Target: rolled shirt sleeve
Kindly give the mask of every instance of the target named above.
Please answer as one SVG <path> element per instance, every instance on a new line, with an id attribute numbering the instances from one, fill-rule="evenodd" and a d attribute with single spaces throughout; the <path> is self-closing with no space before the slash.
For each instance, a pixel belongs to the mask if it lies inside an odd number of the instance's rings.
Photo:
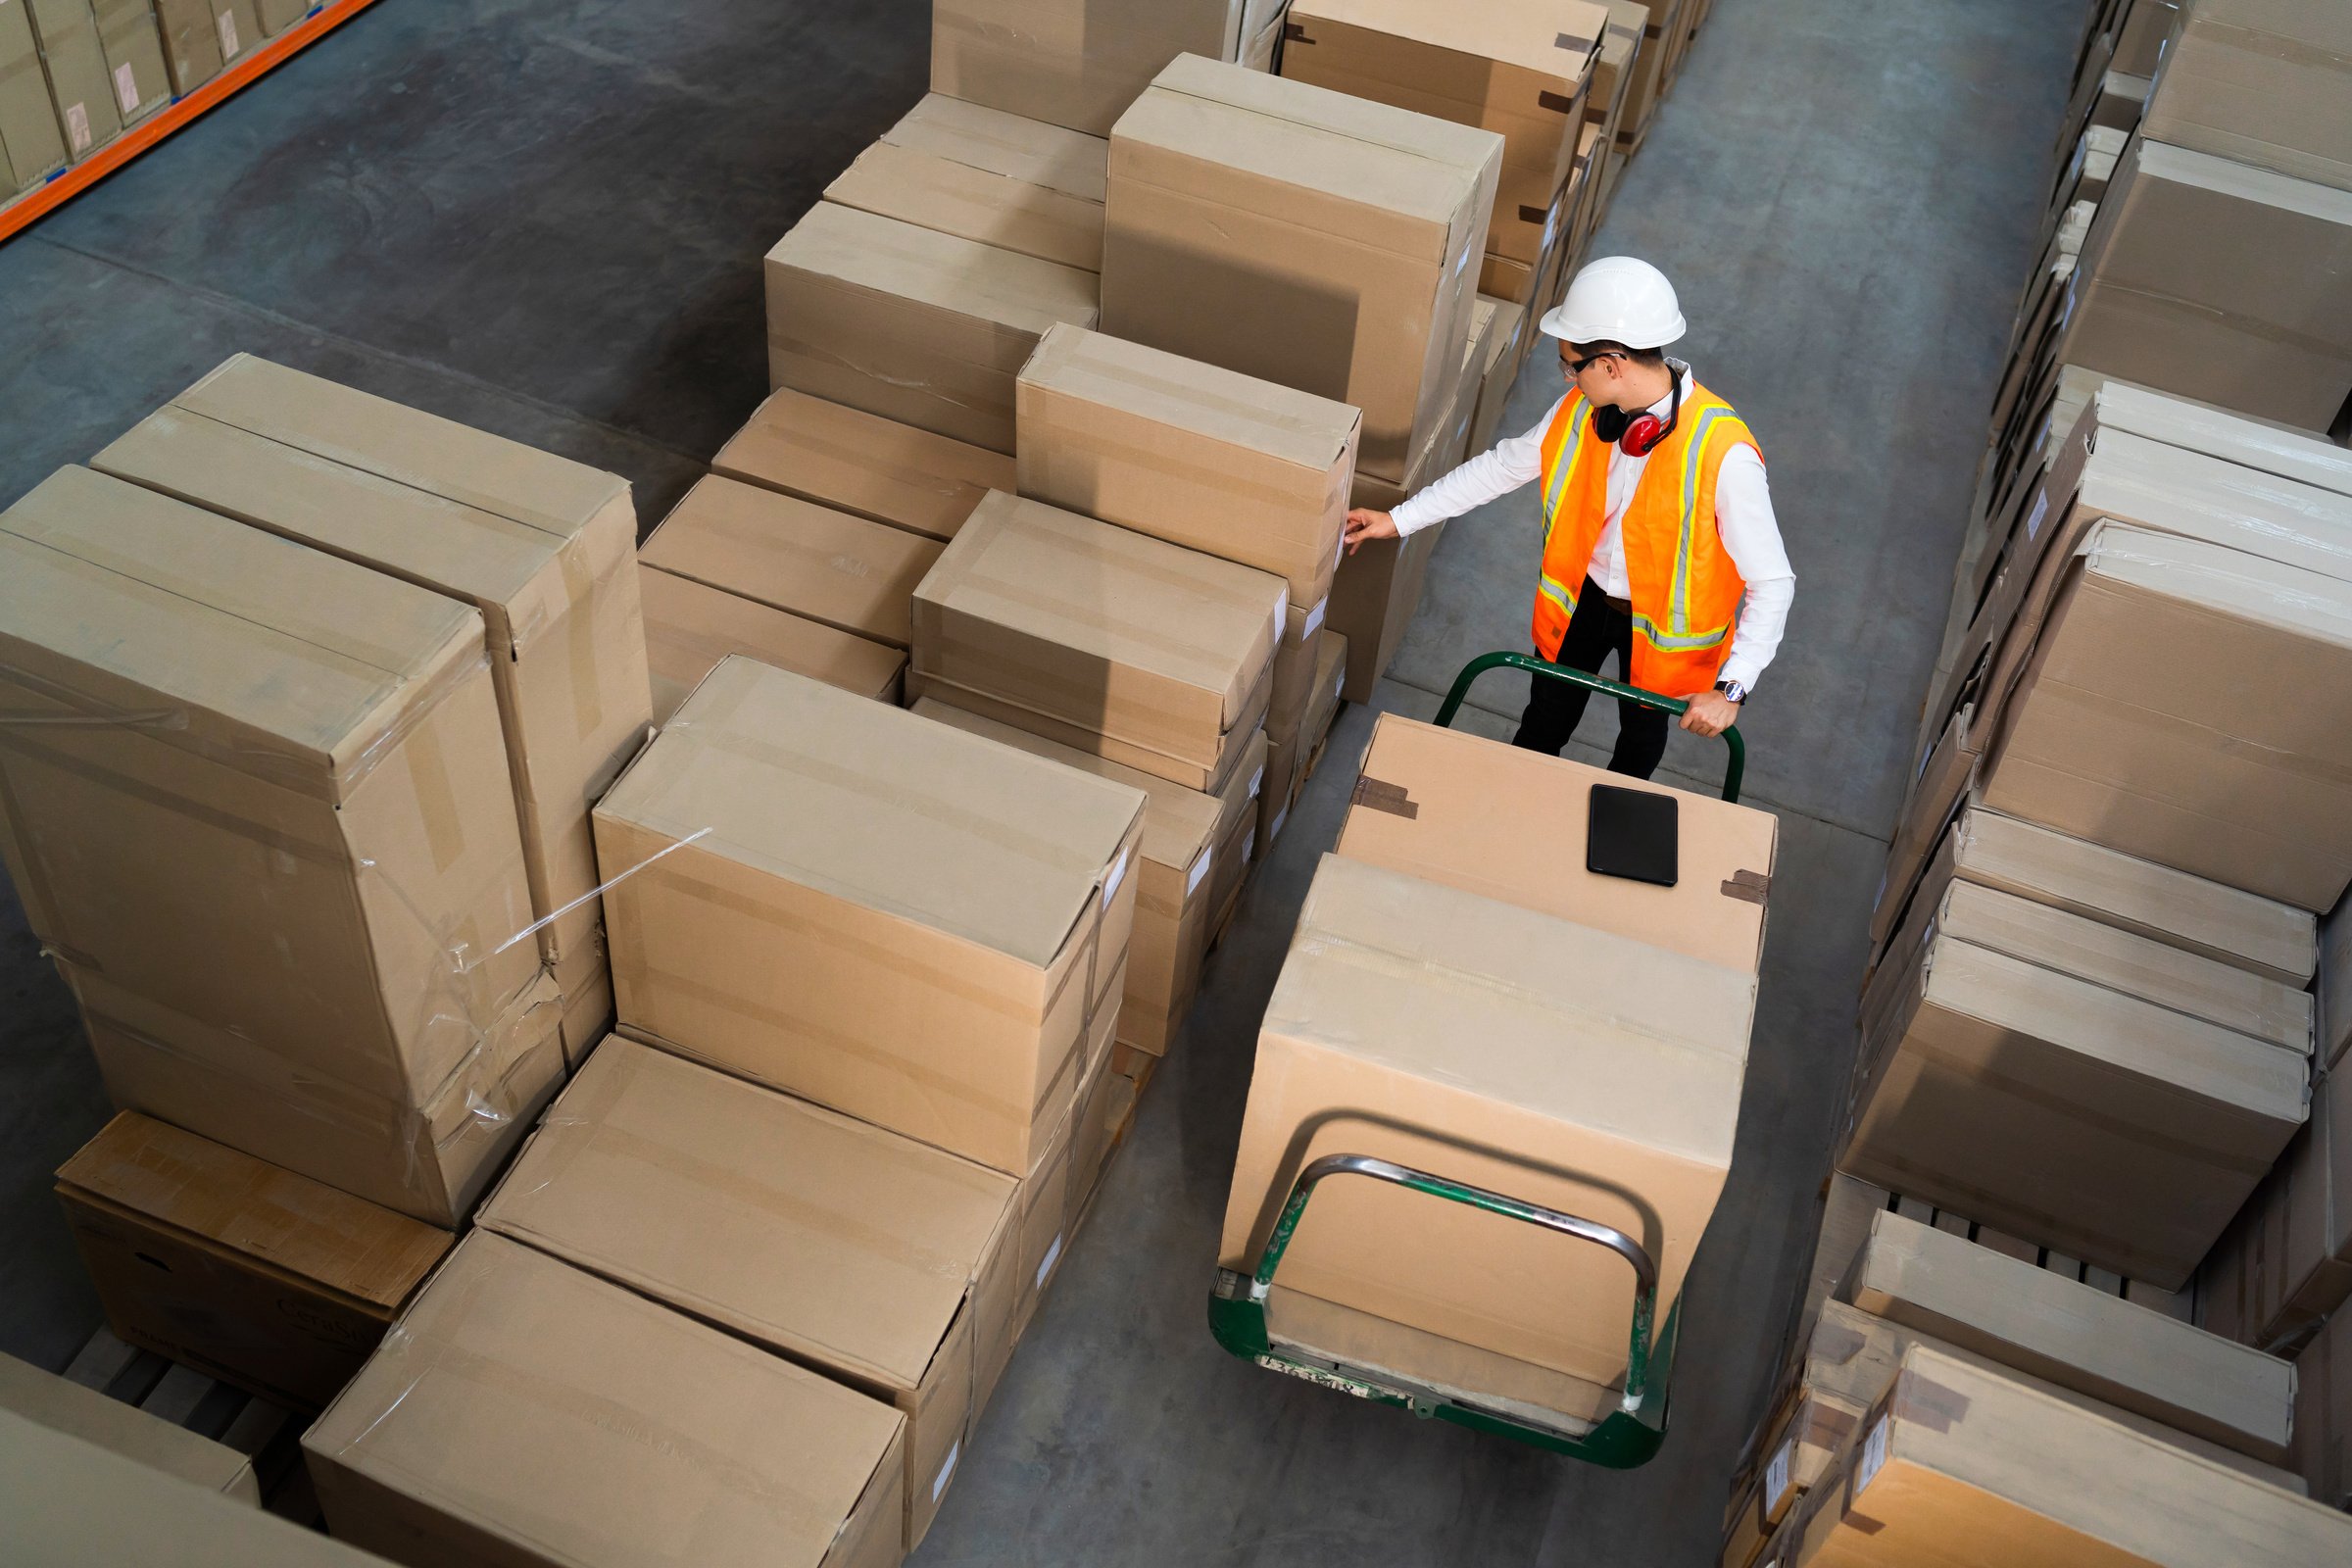
<path id="1" fill-rule="evenodd" d="M 1543 468 L 1542 440 L 1566 397 L 1562 397 L 1530 431 L 1508 439 L 1448 472 L 1396 508 L 1392 514 L 1400 535 L 1408 535 L 1434 523 L 1455 517 L 1514 491 L 1540 477 Z"/>
<path id="2" fill-rule="evenodd" d="M 1753 448 L 1742 444 L 1726 455 L 1717 480 L 1716 503 L 1718 534 L 1746 586 L 1736 625 L 1733 651 L 1721 668 L 1720 677 L 1752 688 L 1778 652 L 1794 596 L 1795 578 L 1776 520 L 1763 461 Z"/>

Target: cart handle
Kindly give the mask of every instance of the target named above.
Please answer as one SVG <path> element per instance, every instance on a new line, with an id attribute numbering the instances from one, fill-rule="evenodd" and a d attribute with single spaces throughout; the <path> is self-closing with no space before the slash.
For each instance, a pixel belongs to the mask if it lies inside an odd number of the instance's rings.
<path id="1" fill-rule="evenodd" d="M 1435 719 L 1436 725 L 1449 727 L 1477 678 L 1490 670 L 1506 667 L 1527 670 L 1532 676 L 1558 679 L 1599 694 L 1679 716 L 1688 711 L 1689 700 L 1669 697 L 1517 652 L 1503 651 L 1482 655 L 1470 662 L 1455 679 Z M 1739 801 L 1744 766 L 1744 743 L 1736 724 L 1721 732 L 1730 752 L 1721 798 L 1733 804 Z"/>
<path id="2" fill-rule="evenodd" d="M 1371 1156 L 1337 1152 L 1314 1159 L 1300 1173 L 1265 1246 L 1249 1287 L 1250 1299 L 1260 1306 L 1266 1301 L 1278 1267 L 1318 1183 L 1333 1175 L 1364 1176 L 1548 1229 L 1615 1251 L 1633 1267 L 1637 1282 L 1624 1407 L 1630 1411 L 1640 1404 L 1647 1376 L 1658 1281 L 1655 1264 L 1640 1243 L 1614 1227 Z"/>

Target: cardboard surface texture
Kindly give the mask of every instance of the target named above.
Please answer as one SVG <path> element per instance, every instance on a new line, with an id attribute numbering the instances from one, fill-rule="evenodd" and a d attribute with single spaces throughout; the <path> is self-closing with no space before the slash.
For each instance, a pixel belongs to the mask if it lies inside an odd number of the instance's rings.
<path id="1" fill-rule="evenodd" d="M 1009 455 L 968 444 L 786 388 L 772 392 L 755 415 L 712 460 L 712 472 L 944 541 L 951 538 L 988 490 L 1015 488 L 1015 466 Z"/>
<path id="2" fill-rule="evenodd" d="M 333 1535 L 412 1563 L 620 1566 L 671 1559 L 688 1537 L 698 1563 L 880 1568 L 901 1557 L 904 1418 L 895 1410 L 659 1304 L 493 1233 L 477 1232 L 462 1244 L 357 1380 L 304 1438 L 305 1456 Z"/>
<path id="3" fill-rule="evenodd" d="M 52 104 L 29 14 L 25 6 L 0 7 L 0 192 L 15 194 L 67 164 L 68 154 L 56 107 Z"/>
<path id="4" fill-rule="evenodd" d="M 653 723 L 665 724 L 692 690 L 729 654 L 738 654 L 895 706 L 902 697 L 906 655 L 876 642 L 681 576 L 643 566 L 640 575 L 653 696 Z"/>
<path id="5" fill-rule="evenodd" d="M 2343 110 L 2352 88 L 2352 14 L 2329 0 L 2203 0 L 2183 10 L 2178 31 L 2163 52 L 2141 122 L 2144 136 L 2345 190 L 2352 190 L 2352 128 Z M 2143 0 L 2135 12 L 2171 9 Z"/>
<path id="6" fill-rule="evenodd" d="M 412 1294 L 456 1239 L 443 1231 L 142 1115 L 122 1113 L 59 1169 L 56 1191 L 87 1271 L 117 1337 L 295 1410 L 320 1409 L 350 1381 Z"/>
<path id="7" fill-rule="evenodd" d="M 1264 0 L 943 0 L 932 8 L 931 91 L 1102 136 L 1168 62 L 1185 53 L 1229 61 L 1280 15 L 1280 6 Z"/>
<path id="8" fill-rule="evenodd" d="M 76 163 L 117 136 L 122 128 L 122 115 L 92 11 L 86 0 L 24 0 L 69 159 Z"/>
<path id="9" fill-rule="evenodd" d="M 2297 1357 L 2296 1462 L 2315 1500 L 2340 1509 L 2352 1502 L 2352 1314 L 2338 1313 Z"/>
<path id="10" fill-rule="evenodd" d="M 249 1458 L 232 1448 L 120 1400 L 8 1355 L 0 1354 L 0 1412 L 55 1433 L 92 1445 L 191 1485 L 257 1507 L 262 1497 Z"/>
<path id="11" fill-rule="evenodd" d="M 1107 150 L 1104 139 L 934 93 L 926 97 L 827 186 L 824 199 L 1083 270 L 1100 271 Z"/>
<path id="12" fill-rule="evenodd" d="M 1755 988 L 1751 976 L 1360 862 L 1324 856 L 1262 1027 L 1220 1250 L 1222 1267 L 1251 1268 L 1299 1169 L 1326 1152 L 1367 1153 L 1551 1206 L 1625 1230 L 1656 1260 L 1661 1303 L 1674 1300 L 1728 1168 Z M 1523 1224 L 1362 1180 L 1320 1188 L 1284 1257 L 1277 1286 L 1607 1387 L 1624 1372 L 1633 1294 L 1631 1270 L 1615 1255 Z"/>
<path id="13" fill-rule="evenodd" d="M 1100 288 L 1094 273 L 836 203 L 820 201 L 766 255 L 766 310 L 771 388 L 789 388 L 1003 454 L 1013 451 L 1013 381 L 1041 335 L 1057 321 L 1091 327 L 1098 318 Z"/>
<path id="14" fill-rule="evenodd" d="M 666 1047 L 1019 1176 L 1031 1170 L 1076 1089 L 1074 1069 L 1099 958 L 1124 950 L 1136 907 L 1132 866 L 1144 797 L 738 656 L 720 662 L 597 809 L 599 846 L 609 869 L 632 872 L 608 893 L 621 1022 Z"/>

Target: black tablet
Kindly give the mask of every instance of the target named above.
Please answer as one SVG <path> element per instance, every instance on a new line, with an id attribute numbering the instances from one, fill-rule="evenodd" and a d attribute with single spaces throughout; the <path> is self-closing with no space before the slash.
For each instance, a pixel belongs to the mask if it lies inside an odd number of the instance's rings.
<path id="1" fill-rule="evenodd" d="M 1679 867 L 1677 801 L 1673 795 L 1598 784 L 1592 787 L 1587 860 L 1591 872 L 1671 887 L 1677 883 Z"/>

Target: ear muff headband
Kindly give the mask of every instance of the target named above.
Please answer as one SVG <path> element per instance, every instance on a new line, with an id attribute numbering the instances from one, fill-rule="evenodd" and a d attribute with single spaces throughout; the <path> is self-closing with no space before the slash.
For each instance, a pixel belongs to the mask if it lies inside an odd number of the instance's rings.
<path id="1" fill-rule="evenodd" d="M 1673 377 L 1669 415 L 1662 420 L 1646 410 L 1631 415 L 1616 407 L 1595 407 L 1592 416 L 1592 428 L 1603 440 L 1615 443 L 1630 457 L 1644 457 L 1667 437 L 1678 425 L 1681 399 L 1682 369 L 1670 362 Z"/>

